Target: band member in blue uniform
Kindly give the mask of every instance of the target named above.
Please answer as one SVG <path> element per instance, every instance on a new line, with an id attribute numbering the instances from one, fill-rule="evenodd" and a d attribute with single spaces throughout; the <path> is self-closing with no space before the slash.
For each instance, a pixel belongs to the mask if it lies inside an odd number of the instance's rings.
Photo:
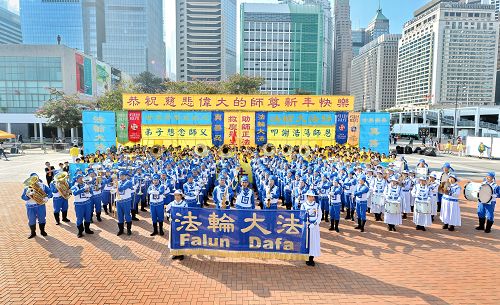
<path id="1" fill-rule="evenodd" d="M 360 229 L 361 232 L 364 232 L 364 228 L 366 223 L 367 201 L 369 193 L 369 188 L 366 183 L 366 176 L 361 175 L 359 179 L 353 194 L 356 199 L 356 213 L 358 217 L 358 226 L 355 227 L 355 229 Z"/>
<path id="2" fill-rule="evenodd" d="M 83 236 L 84 229 L 86 234 L 93 234 L 93 231 L 90 230 L 90 221 L 91 215 L 90 210 L 88 207 L 89 203 L 92 199 L 92 191 L 90 183 L 92 178 L 86 176 L 86 181 L 84 182 L 84 176 L 80 174 L 75 177 L 76 181 L 71 190 L 74 197 L 74 203 L 76 218 L 76 225 L 78 229 L 78 233 L 77 235 L 79 238 Z"/>
<path id="3" fill-rule="evenodd" d="M 497 196 L 500 192 L 499 187 L 495 182 L 495 172 L 488 172 L 484 181 L 483 184 L 488 184 L 492 189 L 492 194 L 491 199 L 487 202 L 482 202 L 478 198 L 478 206 L 477 210 L 479 221 L 479 225 L 475 230 L 484 230 L 485 233 L 491 233 L 491 228 L 494 222 L 494 214 L 496 203 Z M 486 221 L 486 227 L 484 226 Z"/>
<path id="4" fill-rule="evenodd" d="M 212 196 L 217 209 L 223 209 L 221 208 L 229 209 L 230 207 L 230 197 L 233 191 L 230 187 L 226 185 L 226 179 L 222 174 L 219 178 L 219 185 L 218 185 L 214 188 Z"/>
<path id="5" fill-rule="evenodd" d="M 284 177 L 283 182 L 283 190 L 284 196 L 283 194 L 284 203 L 286 207 L 287 210 L 290 210 L 292 207 L 292 184 L 294 180 L 293 176 L 293 172 L 289 170 L 286 177 Z"/>
<path id="6" fill-rule="evenodd" d="M 62 221 L 65 222 L 69 222 L 71 221 L 67 218 L 68 204 L 68 200 L 64 198 L 57 188 L 57 181 L 53 180 L 50 185 L 50 190 L 52 194 L 53 198 L 54 217 L 56 221 L 56 225 L 60 225 L 60 214 L 62 211 Z M 57 179 L 57 174 L 56 177 Z"/>
<path id="7" fill-rule="evenodd" d="M 104 177 L 103 178 L 103 183 L 104 185 L 101 198 L 102 202 L 102 206 L 106 215 L 108 215 L 111 210 L 112 201 L 111 190 L 113 187 L 113 180 L 111 176 L 111 170 L 107 169 Z M 109 207 L 109 211 L 108 213 L 108 209 Z"/>
<path id="8" fill-rule="evenodd" d="M 306 223 L 309 226 L 305 229 L 309 230 L 309 260 L 305 263 L 309 266 L 315 266 L 314 257 L 321 256 L 320 239 L 320 230 L 321 214 L 321 209 L 319 205 L 315 199 L 316 195 L 313 190 L 309 190 L 306 194 L 307 198 L 305 202 L 301 207 L 301 211 L 305 211 Z"/>
<path id="9" fill-rule="evenodd" d="M 330 220 L 331 224 L 329 229 L 330 231 L 334 230 L 339 233 L 339 229 L 338 227 L 340 218 L 340 214 L 342 202 L 341 201 L 342 191 L 342 187 L 340 184 L 340 179 L 335 177 L 333 181 L 334 181 L 329 193 L 329 204 Z"/>
<path id="10" fill-rule="evenodd" d="M 263 208 L 265 209 L 269 209 L 276 210 L 277 208 L 278 200 L 280 195 L 279 193 L 279 189 L 277 185 L 275 185 L 276 177 L 273 175 L 269 177 L 269 179 L 268 183 L 265 187 L 264 198 L 264 203 Z"/>
<path id="11" fill-rule="evenodd" d="M 329 196 L 328 194 L 331 187 L 331 184 L 329 180 L 328 182 L 328 174 L 324 173 L 320 181 L 317 185 L 318 195 L 319 193 L 319 201 L 322 211 L 322 220 L 329 221 L 328 217 L 329 215 Z"/>
<path id="12" fill-rule="evenodd" d="M 197 185 L 194 183 L 194 179 L 192 174 L 188 174 L 187 177 L 187 182 L 183 185 L 186 204 L 190 207 L 200 207 L 200 206 L 197 199 L 198 193 Z"/>
<path id="13" fill-rule="evenodd" d="M 448 181 L 450 184 L 443 192 L 441 209 L 440 218 L 443 223 L 443 229 L 447 229 L 450 231 L 454 231 L 456 226 L 461 226 L 461 213 L 458 198 L 460 194 L 461 187 L 457 184 L 458 178 L 454 173 L 450 173 L 449 176 Z"/>
<path id="14" fill-rule="evenodd" d="M 235 202 L 236 209 L 255 209 L 255 201 L 254 194 L 252 190 L 248 188 L 249 183 L 248 178 L 247 176 L 243 176 L 241 179 L 241 188 L 236 198 L 236 204 Z"/>
<path id="15" fill-rule="evenodd" d="M 93 187 L 92 194 L 92 201 L 90 205 L 89 205 L 91 216 L 91 221 L 92 223 L 93 213 L 93 212 L 95 208 L 96 216 L 97 220 L 100 222 L 102 221 L 101 217 L 100 217 L 102 209 L 102 190 L 104 186 L 104 183 L 102 177 L 99 177 L 98 174 L 93 171 L 89 171 L 90 175 L 92 178 L 92 189 Z"/>
<path id="16" fill-rule="evenodd" d="M 132 207 L 132 193 L 134 187 L 132 181 L 127 177 L 129 176 L 127 171 L 120 171 L 120 179 L 118 182 L 118 192 L 116 195 L 116 205 L 118 221 L 118 226 L 119 230 L 117 236 L 124 234 L 124 221 L 126 221 L 127 227 L 127 235 L 131 235 L 132 219 L 131 211 Z"/>
<path id="17" fill-rule="evenodd" d="M 33 173 L 29 177 L 36 177 L 37 180 L 35 188 L 45 193 L 43 198 L 37 197 L 44 195 L 40 193 L 38 195 L 36 190 L 31 187 L 26 187 L 23 191 L 21 198 L 26 201 L 26 209 L 27 211 L 28 223 L 31 231 L 31 235 L 27 238 L 30 239 L 36 236 L 36 227 L 37 219 L 39 224 L 40 232 L 41 236 L 47 236 L 47 233 L 45 232 L 46 216 L 46 203 L 52 195 L 50 188 L 42 183 L 37 174 Z"/>
<path id="18" fill-rule="evenodd" d="M 154 174 L 152 178 L 153 183 L 149 187 L 147 191 L 149 195 L 150 209 L 151 216 L 153 224 L 153 231 L 149 236 L 154 236 L 158 234 L 158 225 L 159 227 L 159 231 L 160 235 L 164 235 L 163 227 L 164 215 L 164 192 L 165 194 L 164 186 L 160 182 L 160 177 L 158 174 Z"/>
<path id="19" fill-rule="evenodd" d="M 346 208 L 346 214 L 345 219 L 347 220 L 352 219 L 350 220 L 354 221 L 355 203 L 352 197 L 353 189 L 355 188 L 356 182 L 353 170 L 349 170 L 347 177 L 344 180 L 343 186 L 344 188 L 344 201 Z"/>

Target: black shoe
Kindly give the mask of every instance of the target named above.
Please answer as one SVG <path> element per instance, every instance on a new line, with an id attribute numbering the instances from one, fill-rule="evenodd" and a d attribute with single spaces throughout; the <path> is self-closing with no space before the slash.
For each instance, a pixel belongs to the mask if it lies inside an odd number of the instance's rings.
<path id="1" fill-rule="evenodd" d="M 41 224 L 43 223 L 39 223 L 40 234 L 45 237 L 46 235 L 47 237 L 47 233 L 45 231 L 45 223 Z"/>
<path id="2" fill-rule="evenodd" d="M 364 228 L 366 223 L 366 220 L 362 220 L 361 225 L 361 230 L 359 231 L 364 232 Z"/>
<path id="3" fill-rule="evenodd" d="M 453 225 L 451 225 L 448 227 L 448 231 L 454 231 L 455 229 Z"/>
<path id="4" fill-rule="evenodd" d="M 162 237 L 164 235 L 163 226 L 163 222 L 159 222 L 159 233 Z"/>
<path id="5" fill-rule="evenodd" d="M 358 226 L 354 227 L 356 229 L 361 229 L 361 219 L 358 218 Z"/>
<path id="6" fill-rule="evenodd" d="M 490 233 L 491 232 L 491 228 L 494 222 L 489 220 L 487 220 L 486 228 L 484 232 L 486 233 Z"/>
<path id="7" fill-rule="evenodd" d="M 402 218 L 403 219 L 407 219 L 407 213 L 403 213 Z"/>
<path id="8" fill-rule="evenodd" d="M 90 223 L 93 223 L 93 215 L 90 219 Z"/>
<path id="9" fill-rule="evenodd" d="M 355 221 L 354 216 L 355 211 L 353 208 L 351 211 L 351 221 Z"/>
<path id="10" fill-rule="evenodd" d="M 418 224 L 416 227 L 416 230 L 420 230 L 420 226 Z"/>
<path id="11" fill-rule="evenodd" d="M 345 220 L 349 220 L 350 218 L 350 209 L 346 209 L 346 213 Z"/>
<path id="12" fill-rule="evenodd" d="M 86 222 L 84 222 L 85 233 L 88 234 L 93 234 L 95 233 L 91 230 L 90 229 L 90 223 Z"/>
<path id="13" fill-rule="evenodd" d="M 36 225 L 30 225 L 29 228 L 30 226 L 31 235 L 27 238 L 30 239 L 31 239 L 35 237 L 36 235 Z"/>
<path id="14" fill-rule="evenodd" d="M 391 231 L 392 231 L 392 225 L 388 224 L 388 230 Z"/>
<path id="15" fill-rule="evenodd" d="M 325 215 L 323 211 L 321 221 L 324 221 L 325 219 Z"/>
<path id="16" fill-rule="evenodd" d="M 431 222 L 434 222 L 434 215 L 431 215 Z"/>
<path id="17" fill-rule="evenodd" d="M 184 259 L 184 255 L 182 255 L 178 256 L 179 261 L 180 260 L 183 260 Z"/>
<path id="18" fill-rule="evenodd" d="M 313 259 L 314 259 L 314 256 L 309 256 L 309 260 L 305 263 L 309 266 L 315 266 L 315 263 Z"/>
<path id="19" fill-rule="evenodd" d="M 338 234 L 339 230 L 338 226 L 339 224 L 339 220 L 335 220 L 335 230 Z"/>
<path id="20" fill-rule="evenodd" d="M 137 215 L 133 214 L 131 219 L 134 221 L 139 221 L 139 219 L 135 216 Z"/>
<path id="21" fill-rule="evenodd" d="M 478 230 L 485 230 L 485 224 L 486 218 L 478 218 L 479 220 L 479 226 L 474 229 Z"/>
<path id="22" fill-rule="evenodd" d="M 426 231 L 426 228 L 423 226 L 421 226 L 421 230 L 424 231 Z"/>
<path id="23" fill-rule="evenodd" d="M 101 213 L 99 212 L 100 213 L 96 213 L 96 218 L 98 222 L 101 222 L 102 221 L 101 217 Z"/>
<path id="24" fill-rule="evenodd" d="M 105 206 L 104 204 L 103 208 L 106 215 L 109 215 L 108 209 L 106 204 Z"/>
<path id="25" fill-rule="evenodd" d="M 331 224 L 329 229 L 327 230 L 332 231 L 335 229 L 334 224 L 334 220 L 331 220 Z"/>
<path id="26" fill-rule="evenodd" d="M 60 214 L 57 212 L 58 213 L 54 212 L 54 217 L 56 221 L 56 225 L 60 225 Z"/>
<path id="27" fill-rule="evenodd" d="M 62 221 L 65 222 L 70 222 L 70 221 L 67 217 L 67 211 L 62 211 Z"/>
<path id="28" fill-rule="evenodd" d="M 396 231 L 396 226 L 394 225 L 392 225 L 392 229 L 395 233 Z"/>
<path id="29" fill-rule="evenodd" d="M 132 234 L 131 230 L 132 224 L 132 222 L 127 222 L 127 235 L 131 235 Z"/>
<path id="30" fill-rule="evenodd" d="M 442 229 L 448 229 L 448 224 L 444 224 L 442 227 Z"/>
<path id="31" fill-rule="evenodd" d="M 150 235 L 150 236 L 154 236 L 158 234 L 158 225 L 155 221 L 153 224 L 153 231 Z"/>
<path id="32" fill-rule="evenodd" d="M 325 222 L 328 222 L 329 220 L 329 212 L 325 212 Z"/>
<path id="33" fill-rule="evenodd" d="M 118 223 L 119 230 L 117 234 L 117 236 L 119 236 L 123 234 L 124 232 L 124 224 L 122 223 Z"/>
<path id="34" fill-rule="evenodd" d="M 84 228 L 83 224 L 81 224 L 77 226 L 78 230 L 78 232 L 77 237 L 79 238 L 83 237 Z"/>

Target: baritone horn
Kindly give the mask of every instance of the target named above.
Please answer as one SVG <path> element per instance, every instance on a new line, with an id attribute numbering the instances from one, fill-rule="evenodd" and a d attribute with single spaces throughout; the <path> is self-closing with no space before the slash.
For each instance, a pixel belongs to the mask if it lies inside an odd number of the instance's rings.
<path id="1" fill-rule="evenodd" d="M 220 156 L 223 158 L 230 158 L 232 155 L 231 147 L 227 144 L 225 144 L 221 147 L 220 152 Z"/>
<path id="2" fill-rule="evenodd" d="M 36 176 L 31 176 L 24 181 L 23 184 L 27 190 L 26 191 L 26 195 L 34 201 L 39 205 L 44 205 L 47 201 L 47 195 L 44 190 L 40 187 L 39 183 L 39 178 Z"/>
<path id="3" fill-rule="evenodd" d="M 158 145 L 154 145 L 152 148 L 151 153 L 155 158 L 159 157 L 161 154 L 161 147 Z"/>
<path id="4" fill-rule="evenodd" d="M 68 181 L 68 173 L 66 172 L 62 172 L 60 173 L 59 173 L 54 177 L 55 183 L 56 188 L 61 195 L 65 200 L 69 199 L 72 194 L 67 179 Z"/>
<path id="5" fill-rule="evenodd" d="M 275 153 L 276 149 L 274 145 L 270 143 L 267 143 L 262 147 L 264 156 L 268 156 L 270 157 L 275 155 Z"/>
<path id="6" fill-rule="evenodd" d="M 208 155 L 208 149 L 206 145 L 204 144 L 197 144 L 194 151 L 197 156 L 202 158 Z"/>
<path id="7" fill-rule="evenodd" d="M 287 144 L 287 145 L 284 146 L 282 150 L 283 154 L 286 156 L 287 156 L 291 155 L 292 151 L 292 146 Z"/>
<path id="8" fill-rule="evenodd" d="M 311 152 L 311 151 L 310 147 L 306 145 L 302 145 L 299 150 L 300 155 L 305 159 L 306 159 L 310 156 Z"/>

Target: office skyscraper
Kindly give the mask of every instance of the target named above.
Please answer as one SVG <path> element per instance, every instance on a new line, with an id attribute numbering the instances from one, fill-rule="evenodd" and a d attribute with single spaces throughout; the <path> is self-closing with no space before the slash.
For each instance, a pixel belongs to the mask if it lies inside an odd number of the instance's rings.
<path id="1" fill-rule="evenodd" d="M 350 91 L 350 77 L 351 63 L 353 54 L 352 49 L 351 23 L 350 16 L 350 9 L 349 0 L 335 0 L 334 3 L 334 77 L 333 81 L 334 91 L 335 94 L 348 94 Z"/>
<path id="2" fill-rule="evenodd" d="M 176 69 L 177 79 L 183 81 L 218 81 L 223 80 L 236 73 L 236 19 L 237 14 L 236 7 L 236 0 L 215 0 L 211 1 L 189 0 L 176 0 L 176 31 L 177 37 L 176 50 L 177 56 Z"/>
<path id="3" fill-rule="evenodd" d="M 22 43 L 22 40 L 19 15 L 11 12 L 5 8 L 0 7 L 0 44 L 17 44 Z"/>
<path id="4" fill-rule="evenodd" d="M 369 40 L 370 41 L 374 40 L 380 36 L 385 34 L 389 34 L 389 19 L 388 19 L 383 15 L 382 10 L 380 7 L 377 11 L 375 16 L 369 24 L 366 30 Z"/>
<path id="5" fill-rule="evenodd" d="M 163 11 L 162 0 L 146 0 L 142 1 L 132 0 L 105 0 L 105 41 L 102 46 L 104 61 L 126 72 L 132 76 L 136 76 L 144 71 L 148 71 L 159 77 L 166 77 L 165 52 L 165 44 L 163 40 Z"/>
<path id="6" fill-rule="evenodd" d="M 242 24 L 240 73 L 251 76 L 258 76 L 264 78 L 265 82 L 261 89 L 262 91 L 274 94 L 292 94 L 298 89 L 315 94 L 321 94 L 327 91 L 327 86 L 323 78 L 325 74 L 323 68 L 324 61 L 323 46 L 324 11 L 319 5 L 279 4 L 265 4 L 243 3 L 242 7 L 241 20 Z"/>
<path id="7" fill-rule="evenodd" d="M 495 10 L 494 5 L 469 4 L 447 1 L 440 1 L 434 0 L 416 11 L 413 19 L 404 24 L 403 35 L 399 46 L 397 100 L 397 106 L 403 106 L 409 104 L 425 105 L 432 104 L 455 104 L 457 100 L 463 105 L 490 105 L 494 104 L 499 27 L 499 23 L 495 18 Z"/>

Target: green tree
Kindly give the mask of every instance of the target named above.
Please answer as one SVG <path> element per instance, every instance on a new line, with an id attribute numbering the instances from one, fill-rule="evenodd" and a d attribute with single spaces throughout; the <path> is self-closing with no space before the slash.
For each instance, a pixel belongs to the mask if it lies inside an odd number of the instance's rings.
<path id="1" fill-rule="evenodd" d="M 260 93 L 260 88 L 264 83 L 264 79 L 260 77 L 254 77 L 237 74 L 233 75 L 226 81 L 221 84 L 225 93 L 230 94 L 256 94 Z"/>
<path id="2" fill-rule="evenodd" d="M 146 71 L 140 74 L 134 78 L 134 82 L 136 90 L 136 92 L 141 93 L 151 93 L 149 94 L 157 93 L 161 93 L 165 91 L 164 83 L 166 80 L 156 76 L 150 72 Z"/>
<path id="3" fill-rule="evenodd" d="M 127 93 L 132 93 L 137 92 L 134 85 L 129 83 L 120 83 L 115 89 L 109 90 L 103 95 L 98 98 L 96 107 L 101 110 L 111 111 L 115 111 L 122 110 L 122 94 Z"/>
<path id="4" fill-rule="evenodd" d="M 82 114 L 82 110 L 95 109 L 95 103 L 91 101 L 84 101 L 80 99 L 78 95 L 67 95 L 63 92 L 56 89 L 50 88 L 51 98 L 47 101 L 36 111 L 35 115 L 38 117 L 42 117 L 48 119 L 48 125 L 55 127 L 59 127 L 63 129 L 68 129 L 77 127 L 81 124 Z"/>

